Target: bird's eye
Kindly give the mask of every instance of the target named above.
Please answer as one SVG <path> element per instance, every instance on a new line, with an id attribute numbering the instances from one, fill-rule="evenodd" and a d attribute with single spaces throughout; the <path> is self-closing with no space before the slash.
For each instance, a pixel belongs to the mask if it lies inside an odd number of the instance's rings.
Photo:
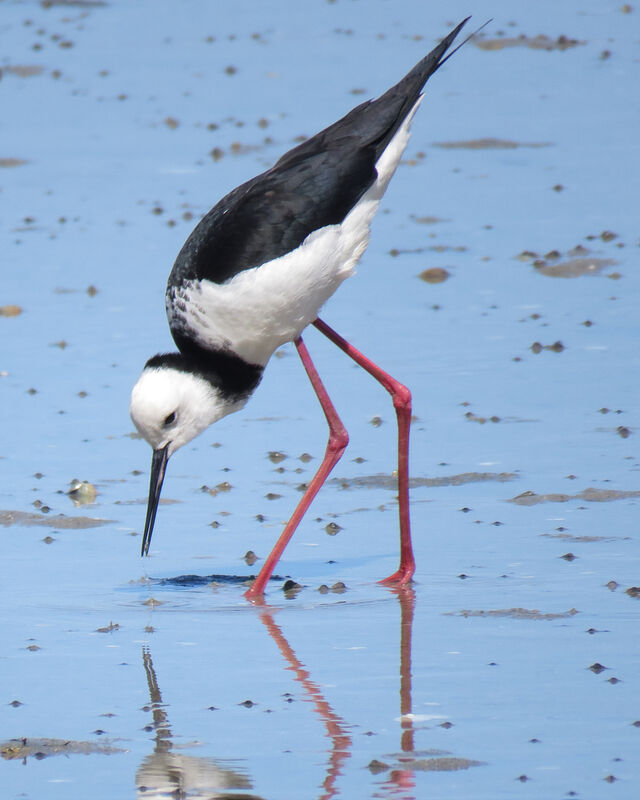
<path id="1" fill-rule="evenodd" d="M 176 418 L 176 412 L 174 411 L 169 414 L 164 420 L 163 424 L 166 428 L 167 427 L 171 425 L 175 422 Z"/>

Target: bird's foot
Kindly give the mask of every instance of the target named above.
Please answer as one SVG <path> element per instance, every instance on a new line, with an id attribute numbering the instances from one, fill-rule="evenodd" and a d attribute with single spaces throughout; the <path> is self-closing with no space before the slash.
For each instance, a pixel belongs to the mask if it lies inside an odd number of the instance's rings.
<path id="1" fill-rule="evenodd" d="M 406 567 L 401 567 L 391 575 L 377 582 L 382 585 L 389 586 L 405 586 L 411 584 L 415 568 L 413 565 Z"/>
<path id="2" fill-rule="evenodd" d="M 256 586 L 256 581 L 255 581 L 244 594 L 245 598 L 256 605 L 265 605 L 264 596 L 264 590 L 263 586 Z"/>

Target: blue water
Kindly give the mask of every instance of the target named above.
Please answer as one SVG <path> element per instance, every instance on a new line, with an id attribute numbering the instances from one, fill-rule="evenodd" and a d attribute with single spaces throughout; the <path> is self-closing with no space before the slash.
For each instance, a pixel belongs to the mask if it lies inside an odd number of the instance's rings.
<path id="1" fill-rule="evenodd" d="M 221 797 L 465 798 L 635 797 L 640 773 L 638 600 L 625 591 L 639 585 L 638 498 L 638 186 L 640 182 L 638 10 L 600 2 L 464 4 L 407 0 L 359 2 L 135 2 L 47 4 L 0 1 L 0 158 L 27 162 L 0 168 L 1 305 L 19 305 L 23 313 L 0 319 L 0 386 L 4 411 L 0 452 L 0 510 L 30 513 L 40 524 L 2 527 L 0 783 L 6 798 Z M 247 604 L 237 583 L 174 585 L 160 579 L 192 574 L 251 575 L 242 557 L 250 548 L 264 559 L 323 454 L 327 430 L 293 347 L 273 359 L 255 396 L 241 413 L 221 421 L 171 460 L 149 560 L 138 558 L 151 454 L 128 418 L 128 394 L 148 356 L 172 347 L 163 307 L 164 284 L 174 258 L 199 216 L 227 191 L 273 163 L 282 152 L 396 80 L 470 10 L 477 25 L 492 16 L 485 38 L 565 36 L 581 43 L 565 50 L 463 47 L 429 83 L 406 156 L 389 189 L 357 275 L 328 304 L 323 318 L 414 391 L 411 475 L 420 479 L 453 479 L 411 491 L 417 569 L 414 589 L 397 595 L 375 583 L 398 566 L 396 494 L 374 478 L 394 470 L 394 414 L 386 394 L 313 329 L 304 337 L 351 436 L 350 448 L 308 514 L 277 569 L 306 587 L 288 599 L 274 580 L 263 608 Z M 560 252 L 562 264 L 578 244 L 588 249 L 585 258 L 616 261 L 592 276 L 549 278 L 518 254 Z M 123 752 L 9 758 L 8 739 L 107 744 Z M 65 494 L 73 477 L 96 485 L 96 504 L 76 508 Z M 446 148 L 437 145 L 489 137 L 520 144 L 508 149 Z M 566 497 L 530 505 L 506 502 L 525 492 Z M 446 267 L 450 278 L 434 285 L 417 277 L 429 267 Z M 581 494 L 590 488 L 606 491 L 598 503 Z M 347 592 L 317 592 L 342 580 Z M 107 521 L 87 529 L 80 516 Z M 332 520 L 342 527 L 334 537 L 324 531 Z M 214 496 L 200 487 L 232 486 Z M 531 351 L 560 341 L 564 350 Z M 472 472 L 488 480 L 454 480 Z"/>

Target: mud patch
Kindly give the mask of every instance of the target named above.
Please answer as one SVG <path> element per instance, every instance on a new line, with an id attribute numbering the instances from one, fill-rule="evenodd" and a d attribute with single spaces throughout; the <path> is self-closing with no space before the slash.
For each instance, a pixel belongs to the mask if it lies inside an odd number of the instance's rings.
<path id="1" fill-rule="evenodd" d="M 566 253 L 563 260 L 563 255 L 558 249 L 553 249 L 543 255 L 530 250 L 524 250 L 515 258 L 526 263 L 531 262 L 536 271 L 548 277 L 563 278 L 576 278 L 588 275 L 598 275 L 607 267 L 613 266 L 617 263 L 614 259 L 591 256 L 589 249 L 581 244 L 579 244 Z M 592 240 L 599 238 L 604 242 L 610 242 L 617 238 L 617 234 L 610 231 L 604 231 L 598 236 L 589 235 L 587 239 Z M 614 272 L 606 276 L 612 278 L 621 276 Z"/>
<path id="2" fill-rule="evenodd" d="M 501 421 L 500 417 L 493 415 L 489 417 L 479 416 L 471 412 L 465 412 L 465 418 L 469 421 L 476 422 L 480 424 L 484 424 L 488 422 L 497 423 Z"/>
<path id="3" fill-rule="evenodd" d="M 464 149 L 475 150 L 498 149 L 537 148 L 551 147 L 553 145 L 549 142 L 518 142 L 510 140 L 506 140 L 490 137 L 476 139 L 446 142 L 435 142 L 432 146 L 447 149 Z"/>
<path id="4" fill-rule="evenodd" d="M 62 529 L 87 529 L 109 524 L 114 521 L 106 519 L 92 518 L 84 516 L 75 517 L 71 517 L 60 514 L 53 516 L 45 516 L 31 512 L 26 512 L 14 510 L 0 510 L 0 525 L 7 527 L 12 525 L 16 525 L 26 527 L 35 526 Z"/>
<path id="5" fill-rule="evenodd" d="M 48 738 L 19 738 L 8 740 L 0 743 L 0 756 L 6 760 L 18 759 L 23 760 L 30 758 L 41 759 L 52 756 L 61 755 L 82 754 L 86 755 L 97 754 L 106 755 L 129 752 L 123 748 L 117 747 L 107 742 L 96 743 L 85 741 L 78 741 Z"/>
<path id="6" fill-rule="evenodd" d="M 549 493 L 540 495 L 534 492 L 530 491 L 525 492 L 513 498 L 509 498 L 506 502 L 511 502 L 518 505 L 529 506 L 547 502 L 567 502 L 570 500 L 583 500 L 589 502 L 608 502 L 618 500 L 636 498 L 640 497 L 640 490 L 612 490 L 598 489 L 590 487 L 576 494 L 572 495 L 560 493 Z"/>
<path id="7" fill-rule="evenodd" d="M 543 533 L 539 535 L 546 538 L 556 539 L 581 543 L 610 542 L 617 541 L 629 541 L 630 537 L 606 536 L 578 535 L 574 535 L 566 533 Z"/>
<path id="8" fill-rule="evenodd" d="M 609 490 L 592 488 L 588 488 L 575 496 L 590 502 L 607 502 L 622 499 L 640 497 L 640 490 Z"/>
<path id="9" fill-rule="evenodd" d="M 46 9 L 58 6 L 64 7 L 93 8 L 105 7 L 108 3 L 103 0 L 41 0 L 42 7 Z"/>
<path id="10" fill-rule="evenodd" d="M 577 258 L 551 265 L 545 262 L 541 264 L 533 263 L 536 271 L 545 276 L 557 278 L 575 278 L 587 275 L 598 275 L 607 267 L 615 265 L 616 261 L 612 259 L 602 258 Z"/>
<path id="11" fill-rule="evenodd" d="M 428 283 L 435 284 L 444 282 L 450 277 L 450 273 L 445 269 L 436 267 L 434 268 L 429 268 L 420 273 L 418 277 L 422 280 Z"/>
<path id="12" fill-rule="evenodd" d="M 560 35 L 555 39 L 542 34 L 532 37 L 523 34 L 517 37 L 483 38 L 474 37 L 472 40 L 478 48 L 488 51 L 497 51 L 505 48 L 518 46 L 547 51 L 558 50 L 563 51 L 578 46 L 587 44 L 586 42 L 570 38 L 564 35 Z"/>
<path id="13" fill-rule="evenodd" d="M 0 306 L 0 316 L 5 317 L 14 317 L 18 316 L 22 313 L 22 309 L 20 306 L 13 304 L 6 305 Z"/>
<path id="14" fill-rule="evenodd" d="M 13 75 L 17 77 L 31 77 L 41 75 L 44 71 L 44 67 L 39 65 L 10 65 L 2 67 L 2 72 L 4 73 Z"/>
<path id="15" fill-rule="evenodd" d="M 28 163 L 28 161 L 24 159 L 17 158 L 11 157 L 7 157 L 3 158 L 0 158 L 0 168 L 11 168 L 24 165 Z"/>
<path id="16" fill-rule="evenodd" d="M 468 617 L 494 617 L 533 620 L 552 620 L 569 618 L 581 612 L 573 608 L 565 612 L 549 613 L 543 613 L 536 609 L 514 608 L 509 609 L 475 610 L 462 610 L 455 612 L 446 612 L 445 615 Z"/>
<path id="17" fill-rule="evenodd" d="M 416 771 L 440 771 L 447 772 L 467 769 L 471 767 L 484 765 L 485 762 L 456 757 L 437 757 L 439 758 L 417 759 L 402 759 L 399 763 L 397 768 L 405 770 L 408 769 Z"/>
<path id="18" fill-rule="evenodd" d="M 456 475 L 438 478 L 414 477 L 409 479 L 409 488 L 428 487 L 456 486 L 468 483 L 488 481 L 506 482 L 519 477 L 514 473 L 488 473 L 470 472 Z M 393 475 L 379 474 L 378 475 L 362 476 L 351 478 L 332 478 L 326 483 L 346 489 L 355 488 L 366 488 L 377 489 L 381 488 L 393 490 L 397 490 L 397 477 Z"/>
<path id="19" fill-rule="evenodd" d="M 417 771 L 421 772 L 432 771 L 452 772 L 466 769 L 477 766 L 483 766 L 486 762 L 451 756 L 444 751 L 431 751 L 423 751 L 423 754 L 411 754 L 403 753 L 391 755 L 389 759 L 393 759 L 393 764 L 375 759 L 368 765 L 368 769 L 374 774 L 390 771 Z"/>
<path id="20" fill-rule="evenodd" d="M 130 506 L 135 505 L 141 505 L 146 506 L 148 502 L 148 497 L 143 497 L 135 499 L 127 500 L 115 500 L 114 505 Z M 169 505 L 181 503 L 182 501 L 176 499 L 168 498 L 160 498 L 159 505 Z"/>

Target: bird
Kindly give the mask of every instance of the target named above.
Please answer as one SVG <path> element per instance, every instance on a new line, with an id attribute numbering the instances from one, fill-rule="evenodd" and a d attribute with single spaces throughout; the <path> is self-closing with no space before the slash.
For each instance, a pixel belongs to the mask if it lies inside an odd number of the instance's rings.
<path id="1" fill-rule="evenodd" d="M 328 421 L 329 439 L 322 463 L 246 595 L 248 600 L 261 600 L 274 569 L 302 517 L 347 446 L 348 435 L 328 395 L 303 340 L 302 333 L 311 324 L 377 380 L 391 394 L 398 422 L 398 479 L 400 558 L 398 570 L 380 582 L 394 587 L 411 583 L 416 568 L 410 531 L 408 462 L 411 409 L 411 391 L 351 345 L 317 315 L 326 302 L 351 274 L 369 242 L 371 222 L 408 143 L 412 121 L 423 98 L 422 91 L 427 81 L 471 36 L 450 50 L 467 17 L 390 89 L 376 99 L 363 102 L 333 124 L 282 155 L 274 166 L 229 192 L 198 223 L 179 252 L 168 279 L 165 300 L 168 323 L 178 352 L 155 354 L 146 363 L 131 393 L 130 415 L 137 430 L 153 449 L 148 500 L 140 555 L 148 555 L 168 458 L 218 420 L 243 408 L 258 385 L 272 353 L 287 342 L 293 342 Z"/>

